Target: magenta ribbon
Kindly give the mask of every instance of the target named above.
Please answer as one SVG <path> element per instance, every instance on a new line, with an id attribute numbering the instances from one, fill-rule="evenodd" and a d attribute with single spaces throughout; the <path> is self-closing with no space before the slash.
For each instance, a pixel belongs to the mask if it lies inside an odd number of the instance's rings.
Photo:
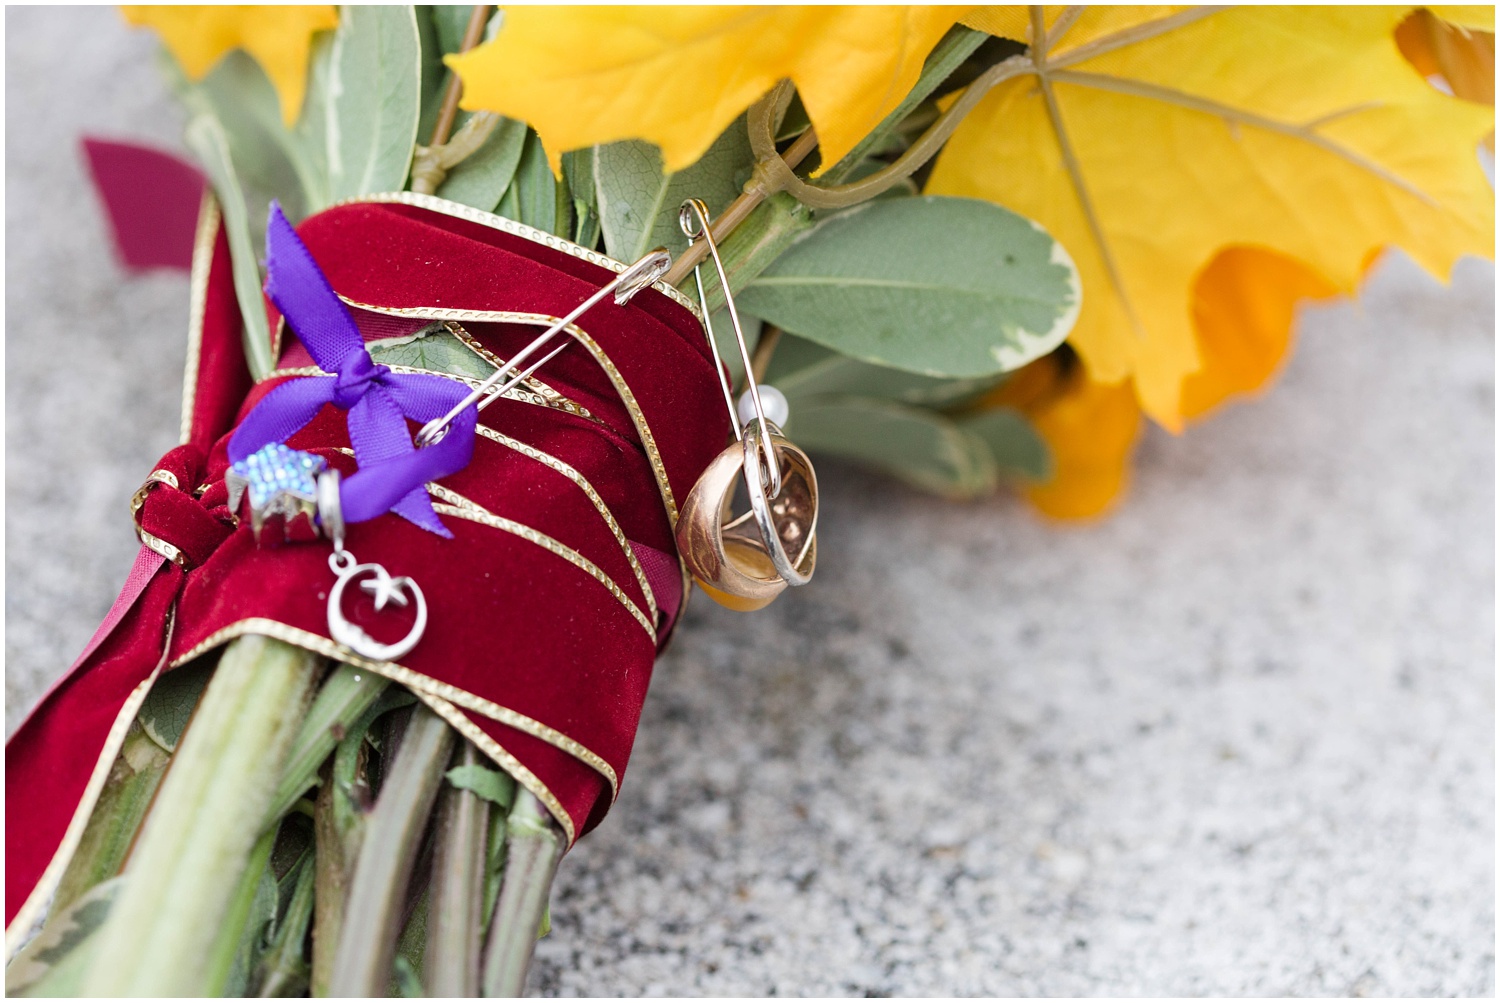
<path id="1" fill-rule="evenodd" d="M 362 522 L 392 511 L 421 527 L 448 538 L 453 536 L 434 512 L 424 484 L 463 469 L 472 456 L 478 411 L 471 405 L 453 419 L 446 435 L 429 447 L 415 448 L 406 421 L 423 424 L 444 415 L 467 395 L 468 387 L 437 375 L 393 373 L 388 367 L 373 362 L 353 318 L 275 202 L 267 226 L 267 294 L 318 365 L 328 376 L 294 378 L 272 389 L 243 421 L 229 442 L 229 459 L 237 463 L 271 442 L 282 443 L 310 422 L 327 403 L 348 412 L 348 432 L 360 470 L 342 482 L 341 503 L 345 522 Z"/>

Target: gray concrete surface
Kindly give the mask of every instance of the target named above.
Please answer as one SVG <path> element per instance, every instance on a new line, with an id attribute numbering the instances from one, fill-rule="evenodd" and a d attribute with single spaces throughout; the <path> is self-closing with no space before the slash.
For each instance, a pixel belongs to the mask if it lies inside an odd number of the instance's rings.
<path id="1" fill-rule="evenodd" d="M 1494 993 L 1494 268 L 1467 261 L 1445 289 L 1399 258 L 1379 267 L 1360 303 L 1307 311 L 1296 355 L 1276 392 L 1174 438 L 1148 437 L 1132 497 L 1112 519 L 1083 529 L 1045 525 L 1012 499 L 955 507 L 831 463 L 820 467 L 826 495 L 819 581 L 760 615 L 733 615 L 699 599 L 657 675 L 623 794 L 608 822 L 564 861 L 532 988 L 545 994 L 1259 994 L 1448 995 Z M 174 440 L 187 294 L 179 277 L 126 278 L 112 262 L 75 145 L 81 131 L 174 143 L 180 118 L 152 72 L 149 40 L 125 30 L 112 10 L 6 10 L 7 728 L 77 652 L 109 605 L 135 550 L 125 503 L 151 463 Z"/>

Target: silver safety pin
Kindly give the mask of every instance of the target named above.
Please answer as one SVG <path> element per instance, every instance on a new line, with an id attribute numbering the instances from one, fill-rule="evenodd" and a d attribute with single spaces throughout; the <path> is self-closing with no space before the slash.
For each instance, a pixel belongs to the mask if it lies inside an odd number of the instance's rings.
<path id="1" fill-rule="evenodd" d="M 497 371 L 473 389 L 467 396 L 444 415 L 425 424 L 413 440 L 418 448 L 429 446 L 441 440 L 453 420 L 466 408 L 485 397 L 476 410 L 481 410 L 527 379 L 539 368 L 566 348 L 569 342 L 565 342 L 526 369 L 506 379 L 507 375 L 524 363 L 551 339 L 612 292 L 616 305 L 623 305 L 641 291 L 652 286 L 671 266 L 671 255 L 664 249 L 659 248 L 647 253 L 565 316 L 554 323 L 507 362 L 506 367 Z"/>
<path id="2" fill-rule="evenodd" d="M 712 234 L 706 205 L 700 199 L 690 198 L 682 203 L 679 212 L 679 225 L 692 244 L 701 238 L 705 240 L 717 271 L 743 366 L 757 421 L 762 429 L 759 441 L 769 476 L 768 497 L 775 498 L 781 493 L 782 476 L 768 432 L 771 427 L 767 421 L 750 355 L 730 289 L 727 275 Z M 694 266 L 694 277 L 707 338 L 713 354 L 721 387 L 737 441 L 744 441 L 740 421 L 714 335 L 699 266 Z"/>

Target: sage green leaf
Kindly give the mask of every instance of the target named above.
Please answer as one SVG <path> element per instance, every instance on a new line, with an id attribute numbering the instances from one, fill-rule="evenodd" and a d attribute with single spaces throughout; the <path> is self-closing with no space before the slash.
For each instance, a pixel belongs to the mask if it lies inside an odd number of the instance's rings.
<path id="1" fill-rule="evenodd" d="M 270 933 L 274 930 L 279 893 L 276 877 L 268 861 L 255 854 L 251 859 L 256 876 L 252 887 L 248 884 L 249 873 L 238 891 L 250 894 L 248 903 L 237 903 L 230 915 L 243 918 L 241 922 L 226 924 L 226 932 L 233 926 L 239 934 L 230 947 L 227 935 L 220 950 L 232 951 L 220 994 L 227 997 L 243 997 L 248 995 L 251 977 L 260 966 Z"/>
<path id="2" fill-rule="evenodd" d="M 602 230 L 598 210 L 593 147 L 563 154 L 562 161 L 564 178 L 573 197 L 575 220 L 573 242 L 588 249 L 596 249 Z"/>
<path id="3" fill-rule="evenodd" d="M 59 883 L 50 908 L 60 912 L 104 881 L 119 874 L 170 761 L 168 753 L 144 731 L 139 716 L 131 724 L 82 835 Z"/>
<path id="4" fill-rule="evenodd" d="M 502 771 L 477 764 L 455 766 L 444 774 L 449 783 L 458 788 L 471 791 L 480 797 L 498 805 L 503 809 L 508 809 L 514 798 L 516 785 L 514 779 Z"/>
<path id="5" fill-rule="evenodd" d="M 430 328 L 411 336 L 373 341 L 367 346 L 373 360 L 384 365 L 401 365 L 442 373 L 484 379 L 495 373 L 495 367 L 442 327 Z"/>
<path id="6" fill-rule="evenodd" d="M 1033 425 L 1022 415 L 1014 410 L 1003 408 L 983 411 L 957 420 L 960 427 L 987 445 L 1001 477 L 1044 481 L 1052 477 L 1052 459 L 1050 450 Z"/>
<path id="7" fill-rule="evenodd" d="M 983 441 L 939 413 L 891 401 L 856 397 L 831 397 L 805 401 L 792 410 L 786 429 L 787 436 L 806 450 L 841 456 L 894 476 L 920 488 L 949 497 L 963 499 L 989 493 L 997 484 L 997 469 L 989 449 Z"/>
<path id="8" fill-rule="evenodd" d="M 430 5 L 418 8 L 419 12 L 426 11 L 435 29 L 438 46 L 442 54 L 459 52 L 473 9 L 471 5 Z"/>
<path id="9" fill-rule="evenodd" d="M 514 176 L 501 199 L 497 210 L 498 214 L 548 233 L 555 233 L 557 222 L 557 182 L 553 174 L 541 142 L 534 131 L 528 129 L 524 147 Z"/>
<path id="10" fill-rule="evenodd" d="M 279 200 L 289 218 L 296 222 L 306 214 L 313 194 L 323 187 L 319 166 L 311 161 L 293 133 L 283 124 L 277 92 L 257 61 L 241 50 L 230 51 L 200 82 L 190 83 L 171 59 L 165 60 L 173 87 L 192 113 L 213 115 L 223 129 L 231 161 L 255 217 L 260 218 L 273 198 Z"/>
<path id="11" fill-rule="evenodd" d="M 310 967 L 305 956 L 304 947 L 313 912 L 315 885 L 315 868 L 313 859 L 309 854 L 296 867 L 290 894 L 253 982 L 258 985 L 258 995 L 264 998 L 300 995 L 307 987 L 310 976 Z M 288 882 L 283 880 L 284 890 Z"/>
<path id="12" fill-rule="evenodd" d="M 838 185 L 854 180 L 854 169 L 868 156 L 880 149 L 905 118 L 990 37 L 985 33 L 956 24 L 929 54 L 916 84 L 898 106 L 848 154 L 819 178 L 817 183 L 826 186 Z"/>
<path id="13" fill-rule="evenodd" d="M 493 132 L 479 149 L 453 167 L 435 194 L 441 197 L 489 212 L 494 210 L 516 174 L 525 146 L 528 129 L 524 123 L 511 119 L 502 119 L 496 125 Z"/>
<path id="14" fill-rule="evenodd" d="M 695 164 L 675 174 L 664 174 L 662 155 L 655 145 L 633 139 L 594 147 L 593 175 L 602 229 L 607 252 L 620 261 L 633 262 L 655 247 L 664 247 L 676 254 L 689 244 L 679 225 L 678 212 L 682 201 L 693 196 L 706 202 L 711 217 L 717 215 L 737 196 L 753 170 L 754 159 L 750 149 L 745 121 L 741 116 L 722 133 Z"/>
<path id="15" fill-rule="evenodd" d="M 297 154 L 293 164 L 300 164 L 299 173 L 302 177 L 307 204 L 305 209 L 310 215 L 330 205 L 328 166 L 329 92 L 335 33 L 326 31 L 315 34 L 310 54 L 307 89 L 302 112 L 292 131 Z"/>
<path id="16" fill-rule="evenodd" d="M 138 717 L 146 734 L 166 752 L 173 752 L 212 674 L 213 664 L 207 662 L 195 663 L 160 675 L 142 704 Z"/>
<path id="17" fill-rule="evenodd" d="M 417 5 L 412 8 L 417 26 L 421 56 L 420 65 L 420 111 L 417 129 L 417 141 L 424 144 L 429 142 L 443 102 L 448 72 L 442 60 L 444 53 L 435 13 L 446 8 L 428 5 Z"/>
<path id="18" fill-rule="evenodd" d="M 328 163 L 330 198 L 335 201 L 360 195 L 402 189 L 413 153 L 421 111 L 422 57 L 418 24 L 412 6 L 342 6 L 340 22 L 335 34 L 328 85 Z"/>
<path id="19" fill-rule="evenodd" d="M 869 363 L 840 354 L 815 343 L 789 334 L 782 334 L 763 382 L 772 384 L 786 396 L 794 413 L 800 400 L 830 395 L 850 395 L 897 400 L 903 403 L 934 408 L 944 408 L 956 406 L 994 387 L 1004 377 L 992 376 L 957 379 L 938 378 Z"/>
<path id="20" fill-rule="evenodd" d="M 41 932 L 8 963 L 5 975 L 5 991 L 8 996 L 51 997 L 76 997 L 80 995 L 81 982 L 92 958 L 92 938 L 102 926 L 124 881 L 122 876 L 102 882 L 69 906 L 49 916 Z"/>
<path id="21" fill-rule="evenodd" d="M 820 221 L 745 286 L 738 296 L 740 309 L 840 352 L 875 363 L 937 376 L 974 377 L 1012 370 L 1054 349 L 1072 329 L 1080 303 L 1079 274 L 1064 249 L 1036 224 L 989 202 L 971 199 L 925 196 L 870 202 Z"/>
<path id="22" fill-rule="evenodd" d="M 271 372 L 274 366 L 270 351 L 270 338 L 262 291 L 262 279 L 252 238 L 245 197 L 232 161 L 227 138 L 218 120 L 210 114 L 199 114 L 190 121 L 185 132 L 185 141 L 206 171 L 218 197 L 231 254 L 234 287 L 244 326 L 242 332 L 247 363 L 253 377 L 258 380 Z"/>

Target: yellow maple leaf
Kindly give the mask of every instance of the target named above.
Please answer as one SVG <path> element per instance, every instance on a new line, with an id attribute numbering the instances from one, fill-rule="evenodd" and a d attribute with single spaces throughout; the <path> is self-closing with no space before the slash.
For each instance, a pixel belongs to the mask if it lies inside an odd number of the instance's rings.
<path id="1" fill-rule="evenodd" d="M 1131 457 L 1142 427 L 1142 414 L 1129 382 L 1113 385 L 1092 382 L 1073 356 L 1057 353 L 1040 358 L 1012 374 L 1002 385 L 981 401 L 979 407 L 1008 407 L 1024 413 L 1047 445 L 1052 459 L 1052 475 L 1046 482 L 1025 487 L 1026 499 L 1041 512 L 1054 518 L 1072 520 L 1092 518 L 1105 513 L 1120 497 L 1129 479 Z"/>
<path id="2" fill-rule="evenodd" d="M 1294 259 L 1261 248 L 1236 246 L 1221 251 L 1195 280 L 1191 296 L 1194 329 L 1203 366 L 1184 382 L 1182 407 L 1185 418 L 1198 419 L 1232 398 L 1261 392 L 1279 370 L 1289 350 L 1297 307 L 1303 303 L 1337 294 L 1328 282 Z M 1011 407 L 1029 416 L 1053 456 L 1053 476 L 1044 483 L 1026 488 L 1026 497 L 1040 511 L 1055 518 L 1075 520 L 1100 516 L 1116 503 L 1128 482 L 1130 461 L 1143 419 L 1130 382 L 1114 385 L 1093 382 L 1078 365 L 1068 366 L 1056 356 L 1048 356 L 1019 371 L 981 402 L 980 407 Z"/>
<path id="3" fill-rule="evenodd" d="M 1191 310 L 1201 367 L 1183 381 L 1181 409 L 1185 419 L 1199 418 L 1232 397 L 1253 394 L 1264 388 L 1281 367 L 1289 350 L 1297 307 L 1306 300 L 1333 297 L 1338 291 L 1326 279 L 1292 258 L 1262 248 L 1237 246 L 1222 250 L 1199 275 L 1193 285 Z"/>
<path id="4" fill-rule="evenodd" d="M 892 111 L 916 82 L 928 52 L 970 7 L 923 6 L 823 7 L 607 7 L 531 6 L 507 8 L 502 27 L 493 41 L 445 59 L 464 82 L 463 109 L 488 110 L 528 122 L 537 131 L 556 171 L 564 151 L 625 139 L 645 139 L 660 147 L 669 173 L 691 165 L 739 114 L 782 79 L 792 79 L 819 137 L 823 166 L 833 165 Z"/>
<path id="5" fill-rule="evenodd" d="M 1490 105 L 1494 104 L 1495 76 L 1495 35 L 1493 30 L 1493 8 L 1485 8 L 1489 13 L 1489 30 L 1474 24 L 1480 18 L 1471 18 L 1469 24 L 1448 21 L 1429 10 L 1416 11 L 1402 22 L 1396 33 L 1397 43 L 1403 54 L 1424 77 L 1441 79 L 1456 97 Z"/>
<path id="6" fill-rule="evenodd" d="M 193 6 L 121 6 L 127 23 L 154 28 L 190 80 L 201 80 L 227 52 L 241 47 L 261 65 L 277 91 L 283 119 L 290 127 L 299 117 L 305 93 L 310 48 L 314 32 L 337 27 L 339 11 L 332 5 L 287 6 L 197 5 Z"/>
<path id="7" fill-rule="evenodd" d="M 1460 254 L 1493 254 L 1493 192 L 1474 153 L 1493 125 L 1492 112 L 1442 94 L 1426 84 L 1397 51 L 1393 31 L 1410 8 L 1252 8 L 1229 9 L 1065 10 L 1034 8 L 1028 16 L 1026 71 L 995 88 L 958 128 L 935 166 L 927 191 L 990 199 L 1041 223 L 1070 250 L 1083 278 L 1083 305 L 1071 340 L 1095 383 L 1116 384 L 1130 378 L 1146 413 L 1170 429 L 1179 429 L 1185 416 L 1184 383 L 1205 365 L 1189 295 L 1197 276 L 1221 250 L 1237 244 L 1260 247 L 1296 260 L 1336 291 L 1353 292 L 1369 255 L 1387 245 L 1399 245 L 1430 272 L 1444 277 Z M 996 27 L 1015 35 L 1015 15 L 989 11 Z"/>

